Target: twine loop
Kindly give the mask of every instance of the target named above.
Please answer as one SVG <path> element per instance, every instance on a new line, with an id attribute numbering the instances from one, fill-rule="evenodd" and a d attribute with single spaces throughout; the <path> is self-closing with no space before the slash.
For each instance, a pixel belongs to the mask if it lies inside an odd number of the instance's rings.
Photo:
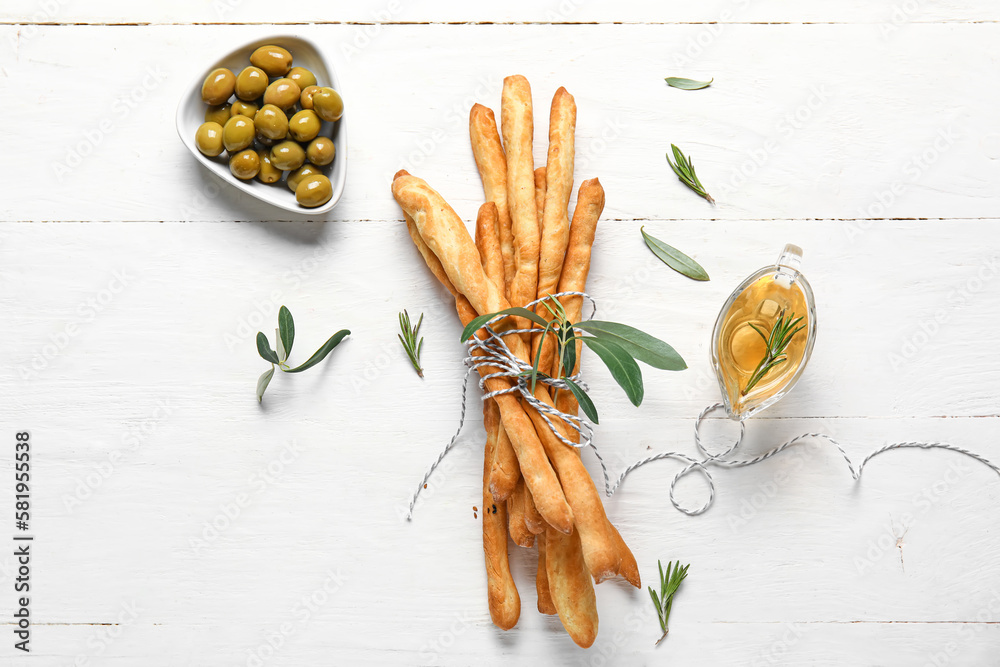
<path id="1" fill-rule="evenodd" d="M 985 465 L 1000 476 L 1000 467 L 978 454 L 950 443 L 906 441 L 884 445 L 871 453 L 856 467 L 840 443 L 829 435 L 813 432 L 801 434 L 755 457 L 748 459 L 731 459 L 745 437 L 745 422 L 741 421 L 739 437 L 721 452 L 709 453 L 702 440 L 701 427 L 708 414 L 725 407 L 722 403 L 711 404 L 699 413 L 694 424 L 694 442 L 701 459 L 675 451 L 662 452 L 637 461 L 623 470 L 615 483 L 611 484 L 607 466 L 593 441 L 593 425 L 580 416 L 559 411 L 533 396 L 527 374 L 533 367 L 513 354 L 503 339 L 507 336 L 525 334 L 536 335 L 544 331 L 538 328 L 497 331 L 491 325 L 510 315 L 498 315 L 485 323 L 486 337 L 482 339 L 472 336 L 466 343 L 470 353 L 463 361 L 469 368 L 463 381 L 463 396 L 458 430 L 427 471 L 411 498 L 406 520 L 411 520 L 417 499 L 433 473 L 456 443 L 464 425 L 468 398 L 469 376 L 485 366 L 496 370 L 480 378 L 479 385 L 483 393 L 482 400 L 488 400 L 501 394 L 518 392 L 521 399 L 537 411 L 555 436 L 566 445 L 581 448 L 590 447 L 599 461 L 603 474 L 606 496 L 611 497 L 631 472 L 654 461 L 672 459 L 682 462 L 683 466 L 674 476 L 669 485 L 669 499 L 674 508 L 689 516 L 697 516 L 708 510 L 714 502 L 716 493 L 715 482 L 710 470 L 712 466 L 727 468 L 741 468 L 761 463 L 806 440 L 821 440 L 833 445 L 844 459 L 854 481 L 858 482 L 866 465 L 874 458 L 888 451 L 911 448 L 948 450 L 967 456 Z M 707 484 L 708 497 L 702 505 L 692 508 L 683 505 L 676 499 L 676 486 L 681 479 L 694 472 L 700 473 Z M 497 377 L 510 379 L 513 383 L 509 388 L 493 392 L 486 392 L 486 380 Z M 579 434 L 580 440 L 576 442 L 564 437 L 551 420 L 560 419 Z M 536 382 L 560 390 L 570 390 L 564 381 L 546 376 L 537 376 Z M 568 291 L 551 295 L 555 297 L 581 296 L 592 305 L 591 319 L 596 309 L 595 301 L 586 293 Z M 577 374 L 569 378 L 587 391 L 587 386 Z M 530 308 L 546 299 L 538 299 L 524 306 Z"/>
<path id="2" fill-rule="evenodd" d="M 500 394 L 519 393 L 521 400 L 537 411 L 555 436 L 566 445 L 581 448 L 592 445 L 593 427 L 589 421 L 576 414 L 565 413 L 536 398 L 531 389 L 531 378 L 526 374 L 533 370 L 533 365 L 522 360 L 513 354 L 503 339 L 508 336 L 525 334 L 536 335 L 543 333 L 543 329 L 536 328 L 496 331 L 492 325 L 513 315 L 497 315 L 486 322 L 482 327 L 487 335 L 482 340 L 472 335 L 465 343 L 470 351 L 463 361 L 472 371 L 478 372 L 481 368 L 492 368 L 496 371 L 480 377 L 479 385 L 483 393 L 482 400 L 486 401 Z M 553 297 L 580 296 L 591 304 L 590 320 L 596 311 L 596 302 L 585 292 L 565 291 L 527 303 L 524 308 L 530 309 L 541 302 Z M 536 376 L 536 382 L 558 390 L 569 391 L 569 386 L 563 379 L 553 378 L 546 374 Z M 506 389 L 490 392 L 486 391 L 486 382 L 494 378 L 506 378 L 512 382 L 512 386 Z M 579 442 L 575 442 L 562 435 L 551 419 L 558 419 L 571 428 L 579 435 Z M 589 389 L 579 373 L 568 377 L 585 390 Z"/>

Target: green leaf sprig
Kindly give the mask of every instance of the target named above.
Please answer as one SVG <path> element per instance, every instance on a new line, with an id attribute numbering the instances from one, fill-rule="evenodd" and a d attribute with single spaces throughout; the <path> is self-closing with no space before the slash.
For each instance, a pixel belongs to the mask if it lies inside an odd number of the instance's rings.
<path id="1" fill-rule="evenodd" d="M 594 352 L 607 366 L 616 382 L 622 387 L 631 402 L 638 407 L 643 400 L 644 390 L 641 372 L 636 360 L 658 369 L 678 371 L 687 368 L 683 358 L 667 343 L 635 328 L 619 323 L 592 320 L 575 323 L 570 322 L 562 305 L 555 297 L 548 297 L 542 304 L 554 317 L 550 322 L 525 308 L 511 308 L 496 313 L 484 314 L 470 321 L 463 331 L 461 339 L 463 343 L 490 320 L 500 315 L 526 318 L 542 327 L 541 336 L 555 335 L 559 365 L 559 378 L 565 382 L 588 418 L 595 424 L 599 423 L 599 416 L 592 400 L 578 383 L 569 378 L 576 364 L 576 341 L 580 341 Z M 538 378 L 551 377 L 539 370 L 542 346 L 538 347 L 532 368 L 520 374 L 531 378 L 532 393 Z"/>
<path id="2" fill-rule="evenodd" d="M 656 610 L 662 633 L 655 645 L 657 645 L 665 639 L 669 631 L 668 623 L 674 597 L 683 580 L 686 578 L 690 565 L 680 566 L 679 560 L 672 564 L 668 561 L 668 567 L 665 574 L 660 561 L 658 561 L 660 580 L 660 595 L 650 586 L 648 589 Z"/>
<path id="3" fill-rule="evenodd" d="M 423 314 L 421 314 L 416 326 L 412 327 L 408 312 L 404 309 L 399 315 L 399 321 L 401 332 L 398 337 L 412 365 L 416 371 L 419 377 L 424 378 L 423 371 L 420 362 L 420 354 L 422 349 L 423 341 L 423 337 L 418 338 L 419 330 L 423 320 Z"/>
<path id="4" fill-rule="evenodd" d="M 296 373 L 301 372 L 318 364 L 351 332 L 345 329 L 337 332 L 326 341 L 306 362 L 295 368 L 290 368 L 286 362 L 293 345 L 295 332 L 294 323 L 291 313 L 284 305 L 280 307 L 278 317 L 278 327 L 276 331 L 276 343 L 277 351 L 271 349 L 267 336 L 262 332 L 258 332 L 256 339 L 258 352 L 263 359 L 271 363 L 271 367 L 260 376 L 257 382 L 256 393 L 258 402 L 262 402 L 262 397 L 274 374 L 275 365 L 282 371 L 288 373 Z"/>
<path id="5" fill-rule="evenodd" d="M 769 371 L 786 361 L 785 351 L 794 336 L 806 326 L 798 324 L 804 319 L 801 317 L 795 318 L 794 311 L 785 319 L 785 311 L 782 311 L 768 335 L 760 327 L 752 323 L 749 324 L 762 338 L 765 342 L 766 348 L 764 355 L 742 392 L 743 397 L 747 395 L 755 385 L 763 379 Z"/>
<path id="6" fill-rule="evenodd" d="M 701 183 L 697 176 L 690 158 L 685 156 L 676 145 L 671 144 L 672 151 L 676 162 L 671 161 L 669 152 L 667 155 L 667 160 L 671 168 L 681 181 L 689 188 L 700 196 L 704 198 L 711 204 L 715 204 L 715 200 L 707 191 Z"/>
<path id="7" fill-rule="evenodd" d="M 646 244 L 654 255 L 675 271 L 694 280 L 701 281 L 709 281 L 709 276 L 703 267 L 687 255 L 673 247 L 646 233 L 643 226 L 640 230 Z"/>
<path id="8" fill-rule="evenodd" d="M 697 90 L 709 87 L 714 80 L 714 78 L 707 81 L 699 81 L 686 78 L 676 77 L 668 77 L 664 79 L 668 85 L 675 88 L 686 90 Z"/>

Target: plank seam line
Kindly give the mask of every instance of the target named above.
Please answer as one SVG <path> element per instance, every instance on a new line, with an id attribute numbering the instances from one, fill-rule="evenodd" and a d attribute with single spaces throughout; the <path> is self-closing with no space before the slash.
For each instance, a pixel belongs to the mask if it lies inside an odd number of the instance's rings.
<path id="1" fill-rule="evenodd" d="M 930 221 L 955 222 L 1000 221 L 1000 218 L 993 216 L 981 217 L 937 217 L 859 218 L 810 218 L 806 217 L 764 218 L 743 217 L 739 218 L 699 218 L 695 217 L 673 218 L 604 218 L 603 222 L 762 222 L 859 222 Z M 182 223 L 193 224 L 216 223 L 295 223 L 306 222 L 301 219 L 279 218 L 214 219 L 207 220 L 153 219 L 126 219 L 99 219 L 77 220 L 6 219 L 0 221 L 6 223 L 49 223 L 53 224 L 126 223 Z M 385 218 L 353 218 L 335 219 L 312 220 L 308 222 L 347 223 L 403 223 L 403 219 Z"/>
<path id="2" fill-rule="evenodd" d="M 617 21 L 567 21 L 563 22 L 541 21 L 391 21 L 387 22 L 369 21 L 314 21 L 260 22 L 102 22 L 98 21 L 62 22 L 55 21 L 47 22 L 19 21 L 14 19 L 2 19 L 0 25 L 13 26 L 78 27 L 92 26 L 97 27 L 196 26 L 266 26 L 333 25 L 356 26 L 404 26 L 427 25 L 460 26 L 494 25 L 513 26 L 541 26 L 545 25 L 560 26 L 603 26 L 618 25 L 641 26 L 758 25 L 764 26 L 781 25 L 835 25 L 866 26 L 881 25 L 885 21 L 864 21 L 860 22 L 842 21 L 677 21 L 665 22 Z M 1000 19 L 955 19 L 947 20 L 909 21 L 906 25 L 967 25 L 1000 23 Z"/>

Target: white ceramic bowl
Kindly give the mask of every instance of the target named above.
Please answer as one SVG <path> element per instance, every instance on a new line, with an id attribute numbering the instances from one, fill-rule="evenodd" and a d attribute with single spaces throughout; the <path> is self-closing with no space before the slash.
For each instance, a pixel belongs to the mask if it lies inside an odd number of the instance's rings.
<path id="1" fill-rule="evenodd" d="M 318 85 L 329 86 L 341 92 L 341 87 L 334 71 L 327 63 L 318 47 L 308 40 L 293 36 L 273 36 L 254 41 L 237 48 L 208 66 L 200 73 L 187 93 L 179 103 L 176 116 L 176 127 L 181 140 L 200 163 L 227 183 L 260 200 L 287 211 L 307 215 L 316 215 L 328 212 L 337 204 L 345 189 L 347 152 L 346 131 L 346 119 L 349 111 L 336 123 L 323 122 L 320 134 L 332 137 L 335 145 L 335 161 L 322 170 L 330 179 L 333 193 L 331 199 L 324 205 L 313 208 L 302 207 L 296 202 L 295 195 L 282 180 L 272 184 L 265 184 L 256 179 L 245 181 L 236 178 L 230 171 L 227 157 L 209 158 L 202 154 L 195 144 L 195 132 L 203 122 L 207 105 L 201 100 L 201 88 L 206 75 L 215 68 L 225 67 L 237 74 L 244 68 L 250 65 L 249 58 L 252 52 L 261 46 L 271 44 L 283 47 L 293 55 L 293 66 L 303 66 L 316 74 Z M 345 108 L 349 107 L 349 100 L 345 100 Z"/>

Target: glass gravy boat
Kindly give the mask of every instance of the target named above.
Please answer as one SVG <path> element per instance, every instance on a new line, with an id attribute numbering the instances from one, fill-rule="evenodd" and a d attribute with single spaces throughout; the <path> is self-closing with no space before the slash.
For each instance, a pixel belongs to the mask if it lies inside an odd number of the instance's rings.
<path id="1" fill-rule="evenodd" d="M 743 281 L 725 302 L 715 324 L 711 349 L 711 357 L 729 418 L 741 421 L 772 405 L 789 392 L 801 376 L 810 357 L 816 339 L 816 314 L 813 293 L 809 283 L 799 271 L 802 259 L 802 249 L 788 243 L 774 265 L 762 268 Z"/>

